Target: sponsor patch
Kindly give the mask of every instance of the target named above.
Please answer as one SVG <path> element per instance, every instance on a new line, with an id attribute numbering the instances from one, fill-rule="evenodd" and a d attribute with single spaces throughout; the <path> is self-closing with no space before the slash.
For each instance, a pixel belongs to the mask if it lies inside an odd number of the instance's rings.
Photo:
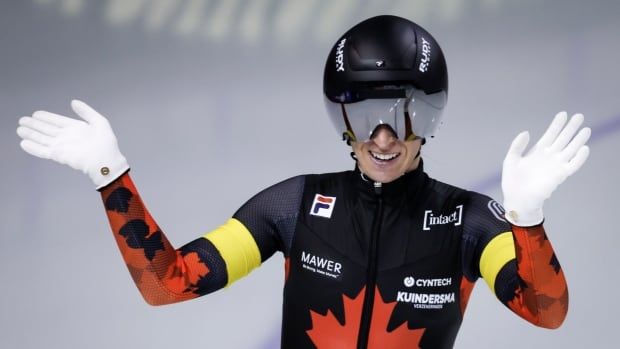
<path id="1" fill-rule="evenodd" d="M 406 287 L 413 287 L 414 285 L 418 287 L 435 287 L 450 286 L 452 283 L 452 278 L 448 277 L 449 278 L 434 278 L 430 279 L 420 278 L 415 278 L 411 276 L 406 276 L 403 281 Z"/>
<path id="2" fill-rule="evenodd" d="M 421 309 L 442 309 L 445 304 L 454 303 L 455 301 L 455 292 L 437 294 L 421 293 L 405 292 L 399 291 L 397 294 L 397 302 L 413 304 L 414 308 Z"/>
<path id="3" fill-rule="evenodd" d="M 491 199 L 488 203 L 488 208 L 491 212 L 498 220 L 506 222 L 505 217 L 504 219 L 505 211 L 503 207 L 503 206 L 496 201 Z"/>
<path id="4" fill-rule="evenodd" d="M 313 203 L 311 207 L 310 213 L 311 215 L 320 216 L 326 218 L 331 218 L 332 213 L 335 205 L 336 197 L 332 197 L 326 196 L 320 194 L 316 194 Z"/>
<path id="5" fill-rule="evenodd" d="M 341 275 L 342 271 L 342 264 L 336 261 L 323 257 L 319 256 L 303 251 L 300 259 L 302 268 L 303 268 L 311 272 L 315 273 L 335 279 L 339 279 Z"/>
<path id="6" fill-rule="evenodd" d="M 446 215 L 440 214 L 436 215 L 430 210 L 425 210 L 424 217 L 423 230 L 430 231 L 432 226 L 437 225 L 453 224 L 457 226 L 461 225 L 463 205 L 457 205 L 455 211 L 450 214 Z"/>
<path id="7" fill-rule="evenodd" d="M 414 308 L 419 309 L 439 310 L 444 308 L 444 305 L 452 303 L 456 301 L 454 292 L 444 291 L 446 287 L 452 286 L 453 277 L 423 278 L 411 276 L 405 276 L 403 280 L 403 284 L 409 290 L 397 292 L 397 302 L 404 303 L 410 303 Z"/>

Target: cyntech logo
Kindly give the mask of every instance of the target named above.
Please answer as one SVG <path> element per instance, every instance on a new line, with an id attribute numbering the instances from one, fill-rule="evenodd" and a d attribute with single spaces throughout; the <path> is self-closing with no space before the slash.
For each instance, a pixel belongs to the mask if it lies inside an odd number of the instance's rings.
<path id="1" fill-rule="evenodd" d="M 424 279 L 420 278 L 416 279 L 413 277 L 409 276 L 405 277 L 403 282 L 406 287 L 411 287 L 415 286 L 420 287 L 431 287 L 450 286 L 452 283 L 452 278 L 438 278 Z"/>

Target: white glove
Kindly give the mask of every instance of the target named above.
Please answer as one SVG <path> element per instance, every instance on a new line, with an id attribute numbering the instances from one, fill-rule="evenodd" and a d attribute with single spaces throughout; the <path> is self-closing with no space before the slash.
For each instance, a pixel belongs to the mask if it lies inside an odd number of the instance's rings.
<path id="1" fill-rule="evenodd" d="M 23 139 L 20 144 L 23 150 L 30 154 L 41 158 L 54 160 L 59 163 L 68 165 L 89 175 L 98 190 L 116 179 L 129 169 L 127 161 L 120 151 L 114 134 L 107 119 L 83 102 L 78 100 L 74 100 L 70 103 L 72 108 L 83 120 L 75 119 L 45 111 L 36 111 L 33 115 L 20 118 L 17 133 Z"/>
<path id="2" fill-rule="evenodd" d="M 592 131 L 586 127 L 579 130 L 583 120 L 583 114 L 575 114 L 567 124 L 567 112 L 560 112 L 555 117 L 545 133 L 524 157 L 523 153 L 529 141 L 529 131 L 521 132 L 513 141 L 503 163 L 502 186 L 507 220 L 514 225 L 523 226 L 531 226 L 539 224 L 543 221 L 543 203 L 559 185 L 569 176 L 576 172 L 586 160 L 589 154 L 589 148 L 585 145 Z"/>

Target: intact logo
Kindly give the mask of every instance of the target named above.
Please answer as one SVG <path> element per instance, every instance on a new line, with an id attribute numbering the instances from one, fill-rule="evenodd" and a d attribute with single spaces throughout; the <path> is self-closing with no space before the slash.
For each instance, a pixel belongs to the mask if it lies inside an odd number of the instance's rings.
<path id="1" fill-rule="evenodd" d="M 336 71 L 338 72 L 345 71 L 344 66 L 344 46 L 347 38 L 343 38 L 339 43 L 337 47 L 336 54 Z"/>
<path id="2" fill-rule="evenodd" d="M 429 42 L 423 37 L 421 37 L 422 41 L 422 57 L 421 61 L 419 65 L 419 71 L 423 73 L 425 73 L 428 69 L 430 63 L 431 51 L 431 46 Z"/>
<path id="3" fill-rule="evenodd" d="M 506 222 L 505 217 L 504 219 L 505 213 L 505 211 L 501 204 L 494 200 L 490 200 L 487 206 L 488 208 L 491 212 L 498 220 Z"/>
<path id="4" fill-rule="evenodd" d="M 315 196 L 310 212 L 311 215 L 320 216 L 326 218 L 331 218 L 332 213 L 335 205 L 336 197 L 332 197 L 326 196 L 319 194 L 315 194 Z"/>
<path id="5" fill-rule="evenodd" d="M 446 215 L 436 215 L 430 210 L 425 210 L 424 217 L 423 230 L 431 230 L 431 227 L 435 225 L 443 225 L 452 223 L 456 226 L 461 225 L 462 221 L 462 215 L 463 205 L 457 205 L 455 211 L 450 214 Z"/>

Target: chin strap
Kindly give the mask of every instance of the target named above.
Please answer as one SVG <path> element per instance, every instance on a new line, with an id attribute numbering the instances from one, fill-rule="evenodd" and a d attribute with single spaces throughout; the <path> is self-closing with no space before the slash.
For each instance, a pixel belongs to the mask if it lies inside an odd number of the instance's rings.
<path id="1" fill-rule="evenodd" d="M 421 156 L 421 146 L 414 158 L 414 160 L 415 160 Z"/>
<path id="2" fill-rule="evenodd" d="M 419 137 L 421 140 L 421 145 L 417 153 L 414 158 L 414 160 L 421 156 L 421 149 L 424 144 L 425 146 L 426 140 L 426 139 L 427 138 Z"/>
<path id="3" fill-rule="evenodd" d="M 348 132 L 343 132 L 342 139 L 342 140 L 346 142 L 348 146 L 351 146 L 351 142 L 354 140 L 352 136 L 351 135 L 350 131 L 346 131 Z"/>
<path id="4" fill-rule="evenodd" d="M 350 154 L 351 158 L 355 160 L 357 162 L 358 159 L 357 158 L 354 152 L 350 152 Z"/>

